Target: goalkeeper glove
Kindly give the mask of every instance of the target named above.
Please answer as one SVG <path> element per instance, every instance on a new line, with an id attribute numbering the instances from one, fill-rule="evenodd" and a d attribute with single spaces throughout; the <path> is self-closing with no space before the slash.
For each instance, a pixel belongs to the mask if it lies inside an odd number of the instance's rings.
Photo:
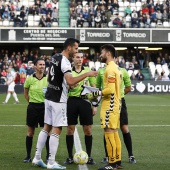
<path id="1" fill-rule="evenodd" d="M 102 92 L 101 91 L 98 91 L 94 92 L 86 94 L 87 99 L 91 101 L 96 100 L 97 97 L 102 95 Z"/>

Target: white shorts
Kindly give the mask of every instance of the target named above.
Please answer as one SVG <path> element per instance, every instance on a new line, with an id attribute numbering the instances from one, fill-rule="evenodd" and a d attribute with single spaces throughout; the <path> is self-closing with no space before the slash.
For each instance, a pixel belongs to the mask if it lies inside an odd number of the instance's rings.
<path id="1" fill-rule="evenodd" d="M 8 91 L 14 92 L 15 83 L 13 82 L 9 85 L 8 86 Z"/>
<path id="2" fill-rule="evenodd" d="M 66 112 L 67 110 L 66 106 L 67 108 L 67 103 L 58 103 L 45 99 L 45 112 L 44 123 L 49 124 L 47 125 L 52 125 L 53 127 L 57 127 L 68 126 L 67 119 L 67 114 Z"/>

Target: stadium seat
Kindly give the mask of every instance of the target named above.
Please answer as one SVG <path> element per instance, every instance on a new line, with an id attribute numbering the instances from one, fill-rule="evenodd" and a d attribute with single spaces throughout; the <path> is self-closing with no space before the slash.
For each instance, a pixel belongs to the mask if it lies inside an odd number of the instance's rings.
<path id="1" fill-rule="evenodd" d="M 161 75 L 162 70 L 162 66 L 160 64 L 156 64 L 156 67 L 155 65 L 158 75 Z"/>
<path id="2" fill-rule="evenodd" d="M 132 72 L 136 75 L 138 72 L 138 70 L 134 70 L 134 72 Z"/>
<path id="3" fill-rule="evenodd" d="M 30 27 L 34 26 L 34 21 L 33 20 L 29 20 L 28 23 L 28 27 Z"/>
<path id="4" fill-rule="evenodd" d="M 109 29 L 110 28 L 114 27 L 113 22 L 111 20 L 108 24 Z"/>
<path id="5" fill-rule="evenodd" d="M 163 27 L 168 28 L 170 27 L 169 22 L 168 21 L 164 22 L 166 21 L 163 22 Z"/>
<path id="6" fill-rule="evenodd" d="M 102 68 L 105 67 L 106 64 L 105 63 L 101 63 L 101 66 Z"/>
<path id="7" fill-rule="evenodd" d="M 151 22 L 151 28 L 156 28 L 156 23 L 155 22 Z"/>
<path id="8" fill-rule="evenodd" d="M 95 67 L 95 65 L 93 61 L 89 61 L 88 65 L 89 63 L 89 66 L 90 70 L 91 68 Z"/>
<path id="9" fill-rule="evenodd" d="M 98 61 L 97 61 L 93 64 L 95 64 L 95 69 L 97 70 L 101 67 L 101 63 Z"/>
<path id="10" fill-rule="evenodd" d="M 52 27 L 58 27 L 58 22 L 52 22 Z"/>
<path id="11" fill-rule="evenodd" d="M 127 1 L 125 0 L 124 3 L 124 7 L 126 7 L 130 5 L 129 1 Z"/>
<path id="12" fill-rule="evenodd" d="M 4 28 L 5 27 L 9 27 L 9 20 L 4 20 L 3 23 Z"/>
<path id="13" fill-rule="evenodd" d="M 131 77 L 131 76 L 133 72 L 133 70 L 128 70 L 129 77 Z"/>

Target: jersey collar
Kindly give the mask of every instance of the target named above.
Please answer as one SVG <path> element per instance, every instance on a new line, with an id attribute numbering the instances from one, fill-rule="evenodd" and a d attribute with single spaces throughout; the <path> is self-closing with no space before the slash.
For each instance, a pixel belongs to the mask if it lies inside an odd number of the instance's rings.
<path id="1" fill-rule="evenodd" d="M 76 71 L 74 72 L 79 73 L 83 70 L 85 69 L 83 65 L 81 68 L 81 71 L 80 72 L 77 72 L 74 66 L 73 65 L 72 71 Z"/>
<path id="2" fill-rule="evenodd" d="M 45 74 L 42 75 L 44 76 L 40 79 L 37 78 L 35 73 L 34 72 L 33 77 L 34 77 L 38 79 L 39 80 L 43 79 L 43 78 L 47 76 Z"/>

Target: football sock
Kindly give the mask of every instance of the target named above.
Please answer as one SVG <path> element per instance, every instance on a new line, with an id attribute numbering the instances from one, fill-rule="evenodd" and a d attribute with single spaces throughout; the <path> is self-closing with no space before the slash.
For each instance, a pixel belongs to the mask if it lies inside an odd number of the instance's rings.
<path id="1" fill-rule="evenodd" d="M 51 165 L 55 162 L 55 158 L 57 151 L 59 143 L 59 135 L 57 134 L 52 133 L 50 137 L 49 144 L 50 148 L 48 149 L 50 149 L 49 156 L 49 164 L 51 164 Z"/>
<path id="2" fill-rule="evenodd" d="M 91 157 L 92 141 L 92 135 L 90 136 L 85 135 L 85 139 L 86 151 L 89 157 Z"/>
<path id="3" fill-rule="evenodd" d="M 133 156 L 132 149 L 132 143 L 131 136 L 130 132 L 126 133 L 123 134 L 124 142 L 126 146 L 129 156 Z"/>
<path id="4" fill-rule="evenodd" d="M 118 132 L 118 131 L 114 133 L 116 145 L 116 161 L 121 161 L 121 143 L 120 138 Z"/>
<path id="5" fill-rule="evenodd" d="M 49 156 L 49 142 L 50 136 L 48 136 L 46 142 L 46 158 L 50 157 Z"/>
<path id="6" fill-rule="evenodd" d="M 111 163 L 115 163 L 116 161 L 116 144 L 114 134 L 115 133 L 105 132 L 106 146 L 109 158 L 109 165 Z"/>
<path id="7" fill-rule="evenodd" d="M 67 149 L 69 157 L 69 158 L 73 158 L 73 153 L 72 155 L 74 141 L 73 135 L 66 135 L 66 141 Z"/>
<path id="8" fill-rule="evenodd" d="M 33 137 L 26 136 L 26 145 L 27 157 L 31 157 L 31 152 L 33 140 Z"/>
<path id="9" fill-rule="evenodd" d="M 103 139 L 104 141 L 104 147 L 105 153 L 105 157 L 108 157 L 107 148 L 106 149 L 106 144 L 105 135 Z"/>
<path id="10" fill-rule="evenodd" d="M 35 155 L 36 159 L 40 160 L 41 158 L 41 156 L 42 150 L 45 145 L 47 139 L 48 133 L 48 132 L 44 130 L 40 130 L 42 131 L 39 133 L 37 144 L 36 147 L 36 151 Z"/>
<path id="11" fill-rule="evenodd" d="M 14 91 L 13 96 L 16 102 L 18 102 L 19 101 L 17 97 L 17 95 Z"/>
<path id="12" fill-rule="evenodd" d="M 11 93 L 8 93 L 6 97 L 5 102 L 7 103 L 10 97 L 11 97 Z"/>

